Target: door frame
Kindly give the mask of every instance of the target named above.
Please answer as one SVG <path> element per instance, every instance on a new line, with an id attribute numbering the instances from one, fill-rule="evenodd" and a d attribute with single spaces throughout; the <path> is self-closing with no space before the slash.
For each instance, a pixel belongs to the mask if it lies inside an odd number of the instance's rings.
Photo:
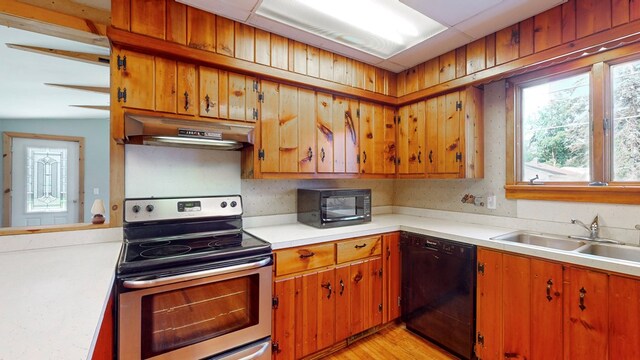
<path id="1" fill-rule="evenodd" d="M 3 206 L 2 227 L 11 226 L 12 196 L 12 147 L 14 138 L 24 138 L 42 140 L 49 140 L 73 142 L 78 142 L 78 148 L 79 162 L 78 166 L 79 178 L 78 186 L 79 196 L 78 200 L 79 204 L 78 219 L 80 224 L 84 222 L 84 153 L 84 137 L 80 137 L 56 135 L 51 135 L 30 133 L 8 132 L 3 132 L 3 197 Z"/>

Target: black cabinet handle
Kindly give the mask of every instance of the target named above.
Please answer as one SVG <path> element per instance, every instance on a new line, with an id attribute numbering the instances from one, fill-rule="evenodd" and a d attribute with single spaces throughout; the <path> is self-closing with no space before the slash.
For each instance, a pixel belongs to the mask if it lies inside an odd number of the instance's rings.
<path id="1" fill-rule="evenodd" d="M 552 279 L 550 279 L 547 281 L 546 294 L 547 294 L 546 297 L 549 302 L 552 301 L 551 290 L 553 283 Z"/>
<path id="2" fill-rule="evenodd" d="M 363 164 L 366 163 L 367 158 L 366 151 L 363 151 Z"/>
<path id="3" fill-rule="evenodd" d="M 344 292 L 345 288 L 344 282 L 341 278 L 340 281 L 340 289 L 341 287 L 339 294 L 342 296 Z"/>
<path id="4" fill-rule="evenodd" d="M 307 258 L 309 258 L 315 255 L 315 253 L 314 252 L 310 252 L 307 254 L 301 254 L 298 256 L 302 259 Z"/>
<path id="5" fill-rule="evenodd" d="M 330 281 L 325 284 L 321 284 L 321 287 L 329 290 L 328 291 L 327 299 L 331 299 L 330 298 L 332 294 L 332 289 Z"/>
<path id="6" fill-rule="evenodd" d="M 421 151 L 419 151 L 418 154 L 418 163 L 421 163 Z"/>
<path id="7" fill-rule="evenodd" d="M 363 277 L 364 276 L 360 273 L 357 273 L 354 278 L 354 281 L 357 283 L 361 281 Z"/>
<path id="8" fill-rule="evenodd" d="M 433 157 L 432 159 L 433 151 L 430 151 L 428 155 L 429 162 L 432 163 L 433 163 Z"/>
<path id="9" fill-rule="evenodd" d="M 321 162 L 324 162 L 325 157 L 325 153 L 324 148 L 321 148 Z"/>
<path id="10" fill-rule="evenodd" d="M 184 105 L 184 109 L 186 112 L 189 108 L 189 95 L 187 91 L 185 91 L 184 94 L 185 101 Z"/>
<path id="11" fill-rule="evenodd" d="M 587 291 L 586 291 L 583 286 L 579 291 L 579 307 L 583 312 L 586 308 L 585 304 L 584 306 L 584 301 L 586 294 Z"/>
<path id="12" fill-rule="evenodd" d="M 205 97 L 206 106 L 205 107 L 205 111 L 208 113 L 210 110 L 210 98 L 208 94 Z"/>
<path id="13" fill-rule="evenodd" d="M 357 245 L 353 246 L 357 249 L 360 249 L 365 247 L 368 245 L 365 243 L 361 245 Z"/>
<path id="14" fill-rule="evenodd" d="M 311 161 L 313 157 L 313 151 L 311 147 L 309 147 L 308 150 L 308 160 Z"/>

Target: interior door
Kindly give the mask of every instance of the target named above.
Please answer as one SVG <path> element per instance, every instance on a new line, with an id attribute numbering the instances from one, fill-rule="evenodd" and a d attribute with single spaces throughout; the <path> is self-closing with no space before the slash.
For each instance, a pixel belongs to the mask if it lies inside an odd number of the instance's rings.
<path id="1" fill-rule="evenodd" d="M 33 226 L 77 223 L 82 221 L 80 207 L 81 200 L 80 191 L 80 149 L 79 142 L 18 137 L 13 137 L 11 143 L 11 199 L 10 204 L 11 226 Z"/>

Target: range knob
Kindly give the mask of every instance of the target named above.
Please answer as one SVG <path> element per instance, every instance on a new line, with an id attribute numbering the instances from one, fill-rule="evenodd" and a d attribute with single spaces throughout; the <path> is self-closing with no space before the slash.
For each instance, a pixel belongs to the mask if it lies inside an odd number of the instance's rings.
<path id="1" fill-rule="evenodd" d="M 132 211 L 135 213 L 138 213 L 140 211 L 141 207 L 139 205 L 135 205 L 132 207 Z"/>
<path id="2" fill-rule="evenodd" d="M 237 202 L 236 201 L 232 201 L 230 204 L 231 207 L 236 207 L 237 206 Z"/>
<path id="3" fill-rule="evenodd" d="M 154 206 L 150 204 L 146 206 L 146 211 L 148 212 L 152 212 L 154 210 Z"/>
<path id="4" fill-rule="evenodd" d="M 224 201 L 221 203 L 221 207 L 224 208 L 228 207 L 227 206 L 227 202 L 225 201 Z"/>

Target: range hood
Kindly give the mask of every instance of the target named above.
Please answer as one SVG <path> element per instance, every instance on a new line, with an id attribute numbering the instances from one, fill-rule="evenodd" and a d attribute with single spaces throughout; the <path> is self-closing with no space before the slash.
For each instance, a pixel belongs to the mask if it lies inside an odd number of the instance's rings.
<path id="1" fill-rule="evenodd" d="M 246 144 L 254 144 L 254 126 L 249 124 L 238 124 L 226 122 L 209 122 L 169 118 L 125 113 L 125 143 L 132 144 L 167 146 L 190 148 L 199 148 L 223 150 L 236 150 L 241 148 Z"/>

